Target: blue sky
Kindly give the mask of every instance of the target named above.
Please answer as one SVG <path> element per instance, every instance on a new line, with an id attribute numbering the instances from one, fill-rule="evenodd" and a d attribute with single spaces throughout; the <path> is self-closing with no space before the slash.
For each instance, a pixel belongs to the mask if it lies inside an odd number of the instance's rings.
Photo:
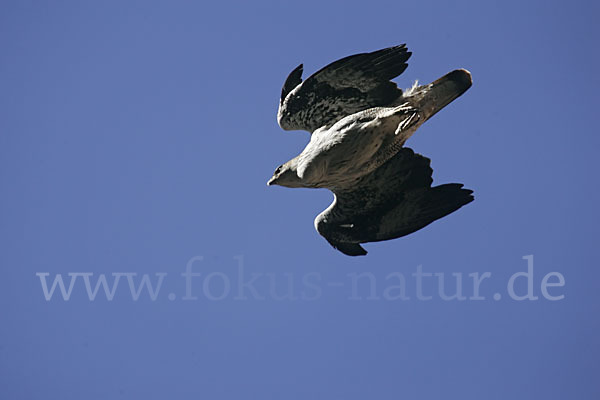
<path id="1" fill-rule="evenodd" d="M 597 184 L 599 60 L 597 49 L 599 6 L 593 2 L 433 2 L 429 1 L 317 2 L 71 2 L 42 3 L 7 1 L 0 6 L 0 270 L 0 397 L 8 399 L 204 398 L 319 399 L 446 399 L 597 399 L 600 354 L 597 244 L 600 195 Z M 314 231 L 313 218 L 331 203 L 332 195 L 326 190 L 295 190 L 264 185 L 276 167 L 299 153 L 308 141 L 308 133 L 280 131 L 275 118 L 281 86 L 289 71 L 303 61 L 307 75 L 341 57 L 406 42 L 413 54 L 406 72 L 396 80 L 401 87 L 433 80 L 454 69 L 465 68 L 473 73 L 474 87 L 424 125 L 407 145 L 432 159 L 435 183 L 461 182 L 474 191 L 476 201 L 407 238 L 364 246 L 370 255 L 353 259 L 336 252 Z M 419 267 L 426 273 L 443 273 L 449 294 L 458 273 L 467 299 L 446 301 L 438 295 L 438 276 L 427 277 L 422 289 L 432 300 L 419 300 L 413 275 Z M 537 300 L 513 300 L 507 289 L 512 274 L 528 271 L 528 255 L 533 255 L 532 287 Z M 83 283 L 104 276 L 111 283 L 121 274 L 111 302 L 102 291 L 91 301 Z M 61 274 L 67 287 L 74 272 L 72 295 L 65 301 L 57 289 L 47 302 L 41 283 Z M 127 283 L 139 284 L 146 273 L 154 286 L 163 279 L 154 301 L 144 287 L 135 301 Z M 542 293 L 543 278 L 554 271 L 564 277 L 564 285 L 549 287 L 548 294 L 565 298 L 549 301 Z M 392 299 L 391 288 L 400 273 L 406 280 L 406 300 Z M 481 285 L 482 300 L 473 300 L 472 274 L 491 274 Z M 514 290 L 519 296 L 527 292 L 527 277 L 516 278 Z M 560 283 L 556 274 L 545 282 Z"/>

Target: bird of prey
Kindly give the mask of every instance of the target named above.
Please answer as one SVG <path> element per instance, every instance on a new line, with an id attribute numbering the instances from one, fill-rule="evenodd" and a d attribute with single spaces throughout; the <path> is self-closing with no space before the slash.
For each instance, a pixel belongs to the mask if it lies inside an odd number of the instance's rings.
<path id="1" fill-rule="evenodd" d="M 405 142 L 424 122 L 467 90 L 472 84 L 470 73 L 463 69 L 456 70 L 429 84 L 417 85 L 403 92 L 392 80 L 407 68 L 407 61 L 411 55 L 404 44 L 372 52 L 353 55 L 333 62 L 302 81 L 303 64 L 291 72 L 283 85 L 278 114 L 278 124 L 285 130 L 305 130 L 311 132 L 310 142 L 298 156 L 278 167 L 268 184 L 289 187 L 328 188 L 334 193 L 333 203 L 315 219 L 315 228 L 333 247 L 350 256 L 367 255 L 361 243 L 394 239 L 416 231 L 454 211 L 473 200 L 472 191 L 464 188 L 462 184 L 448 184 L 432 187 L 432 171 L 429 159 L 413 152 L 410 148 L 404 147 Z"/>

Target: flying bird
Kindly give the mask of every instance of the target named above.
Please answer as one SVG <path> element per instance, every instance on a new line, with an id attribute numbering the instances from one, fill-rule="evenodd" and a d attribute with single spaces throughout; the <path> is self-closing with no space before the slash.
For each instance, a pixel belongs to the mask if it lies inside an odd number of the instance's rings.
<path id="1" fill-rule="evenodd" d="M 392 80 L 407 68 L 407 61 L 411 55 L 404 44 L 368 53 L 363 53 L 343 58 L 328 65 L 302 81 L 303 64 L 291 71 L 283 86 L 277 118 L 280 127 L 286 130 L 305 130 L 311 132 L 311 139 L 303 151 L 295 158 L 279 166 L 267 184 L 290 187 L 329 188 L 334 194 L 334 202 L 315 219 L 315 228 L 332 246 L 345 254 L 353 256 L 368 254 L 359 244 L 394 239 L 409 234 L 454 211 L 473 200 L 472 191 L 463 188 L 463 184 L 449 184 L 432 187 L 432 172 L 429 159 L 415 153 L 403 145 L 424 122 L 467 90 L 472 84 L 470 73 L 463 69 L 456 70 L 429 84 L 417 85 L 403 92 Z"/>

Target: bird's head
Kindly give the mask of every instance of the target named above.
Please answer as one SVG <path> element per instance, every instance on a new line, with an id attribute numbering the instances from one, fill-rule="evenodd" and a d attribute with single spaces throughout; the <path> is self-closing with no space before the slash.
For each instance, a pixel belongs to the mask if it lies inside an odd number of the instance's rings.
<path id="1" fill-rule="evenodd" d="M 279 166 L 275 171 L 271 179 L 267 182 L 267 186 L 276 185 L 293 188 L 301 187 L 301 179 L 298 177 L 296 165 L 296 161 L 297 160 L 293 159 Z"/>

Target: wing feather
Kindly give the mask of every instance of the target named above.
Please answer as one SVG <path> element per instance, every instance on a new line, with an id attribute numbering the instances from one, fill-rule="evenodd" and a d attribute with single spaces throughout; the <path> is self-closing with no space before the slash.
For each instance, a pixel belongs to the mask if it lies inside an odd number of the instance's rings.
<path id="1" fill-rule="evenodd" d="M 473 200 L 472 191 L 464 188 L 462 184 L 453 183 L 432 187 L 432 171 L 429 159 L 413 152 L 410 148 L 402 148 L 397 155 L 371 173 L 363 177 L 351 187 L 334 190 L 336 200 L 325 212 L 318 216 L 315 222 L 318 231 L 337 249 L 348 255 L 360 255 L 356 246 L 362 243 L 389 240 L 408 235 L 453 212 Z M 351 251 L 343 251 L 343 249 L 354 249 Z"/>
<path id="2" fill-rule="evenodd" d="M 303 64 L 301 64 L 293 70 L 289 75 L 286 80 L 282 88 L 281 99 L 281 104 L 290 92 L 297 86 L 302 82 Z"/>
<path id="3" fill-rule="evenodd" d="M 323 126 L 329 126 L 346 116 L 373 107 L 381 107 L 389 105 L 401 95 L 402 91 L 390 80 L 401 74 L 407 68 L 407 61 L 411 55 L 404 44 L 368 53 L 362 53 L 346 57 L 336 61 L 319 70 L 303 82 L 301 81 L 302 66 L 297 67 L 288 77 L 283 87 L 278 114 L 279 125 L 286 130 L 306 130 L 311 132 Z"/>

